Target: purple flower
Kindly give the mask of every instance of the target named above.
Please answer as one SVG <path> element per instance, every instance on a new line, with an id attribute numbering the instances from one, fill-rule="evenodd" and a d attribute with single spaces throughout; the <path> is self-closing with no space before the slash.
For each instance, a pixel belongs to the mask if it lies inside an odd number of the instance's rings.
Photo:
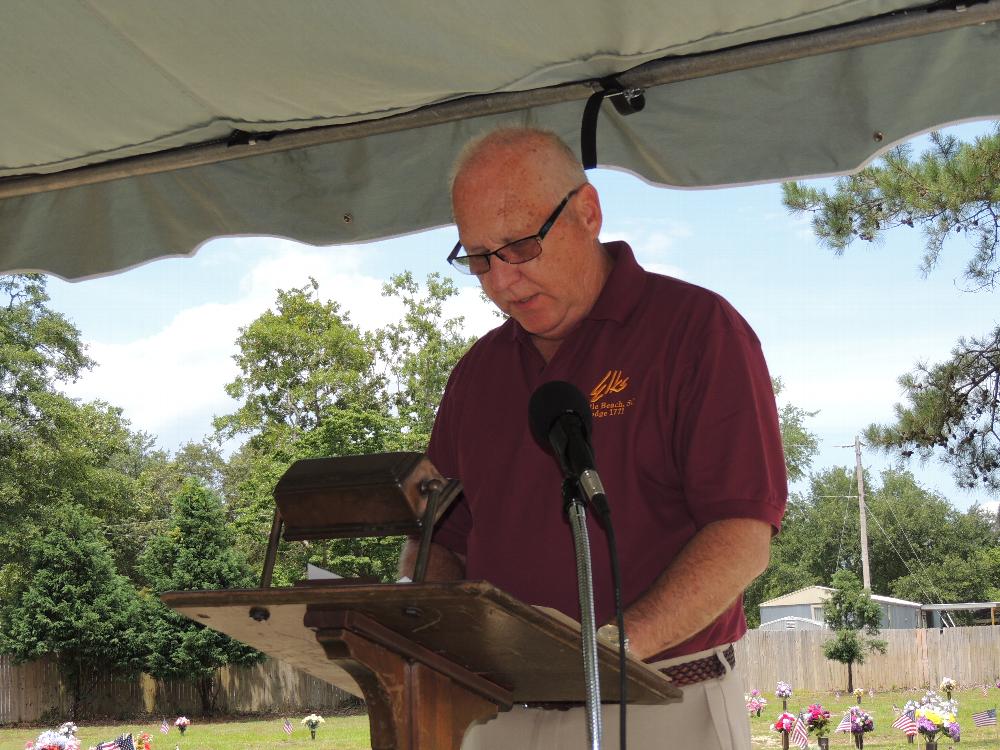
<path id="1" fill-rule="evenodd" d="M 960 740 L 960 726 L 958 722 L 952 722 L 947 725 L 946 730 L 947 732 L 953 740 L 958 741 Z"/>
<path id="2" fill-rule="evenodd" d="M 919 731 L 932 735 L 938 731 L 938 727 L 935 723 L 924 717 L 919 717 L 916 722 Z"/>

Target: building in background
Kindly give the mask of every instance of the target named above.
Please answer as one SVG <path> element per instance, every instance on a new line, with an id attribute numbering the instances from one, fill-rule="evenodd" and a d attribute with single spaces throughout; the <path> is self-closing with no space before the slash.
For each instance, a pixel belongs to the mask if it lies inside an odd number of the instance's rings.
<path id="1" fill-rule="evenodd" d="M 824 604 L 836 590 L 830 587 L 813 585 L 764 602 L 759 605 L 761 623 L 760 628 L 765 630 L 788 629 L 816 629 L 826 627 L 824 623 Z M 924 626 L 920 603 L 872 594 L 872 600 L 877 603 L 882 613 L 880 629 L 912 629 Z"/>

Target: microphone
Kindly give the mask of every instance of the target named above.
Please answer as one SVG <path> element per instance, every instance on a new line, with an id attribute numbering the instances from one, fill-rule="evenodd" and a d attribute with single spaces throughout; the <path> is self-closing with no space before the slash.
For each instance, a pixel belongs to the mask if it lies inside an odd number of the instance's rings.
<path id="1" fill-rule="evenodd" d="M 534 439 L 545 451 L 554 453 L 565 478 L 577 482 L 586 500 L 605 518 L 610 514 L 604 489 L 596 469 L 590 438 L 592 419 L 589 405 L 582 393 L 573 384 L 563 381 L 550 381 L 536 389 L 529 402 L 529 421 Z"/>

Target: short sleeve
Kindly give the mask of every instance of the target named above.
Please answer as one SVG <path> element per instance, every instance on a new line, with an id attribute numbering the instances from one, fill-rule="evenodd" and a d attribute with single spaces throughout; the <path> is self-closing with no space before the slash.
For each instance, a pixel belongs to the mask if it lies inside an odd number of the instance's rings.
<path id="1" fill-rule="evenodd" d="M 685 494 L 691 515 L 699 528 L 717 520 L 729 518 L 754 518 L 771 524 L 775 532 L 779 529 L 787 497 L 787 480 L 777 412 L 771 381 L 759 341 L 744 319 L 724 300 L 714 296 L 716 304 L 698 330 L 696 345 L 692 347 L 684 369 L 677 422 L 676 457 L 683 471 Z"/>

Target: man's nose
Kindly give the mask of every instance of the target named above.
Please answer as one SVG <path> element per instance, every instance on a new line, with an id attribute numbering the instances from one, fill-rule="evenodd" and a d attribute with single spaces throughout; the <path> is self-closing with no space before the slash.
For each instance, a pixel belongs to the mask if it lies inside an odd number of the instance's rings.
<path id="1" fill-rule="evenodd" d="M 490 270 L 487 275 L 490 286 L 495 289 L 500 290 L 504 290 L 521 277 L 521 270 L 519 264 L 510 264 L 496 257 L 491 260 Z"/>

